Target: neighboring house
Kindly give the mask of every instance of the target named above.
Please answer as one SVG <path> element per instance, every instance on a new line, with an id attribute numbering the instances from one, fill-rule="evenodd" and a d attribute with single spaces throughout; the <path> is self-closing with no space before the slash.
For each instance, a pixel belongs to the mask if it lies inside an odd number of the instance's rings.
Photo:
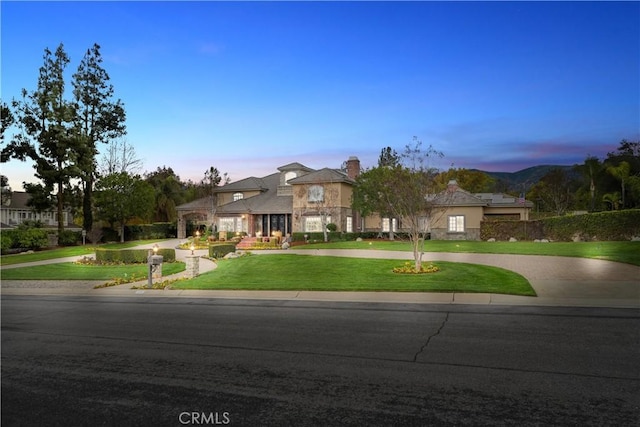
<path id="1" fill-rule="evenodd" d="M 38 221 L 48 228 L 55 228 L 58 226 L 57 217 L 57 212 L 54 210 L 49 210 L 42 212 L 37 212 L 31 207 L 26 204 L 31 197 L 27 192 L 18 192 L 14 191 L 6 201 L 0 205 L 0 221 L 2 224 L 2 228 L 13 228 L 26 221 Z M 65 226 L 73 226 L 71 213 L 68 211 L 63 211 Z"/>
<path id="2" fill-rule="evenodd" d="M 178 238 L 186 238 L 186 222 L 190 220 L 213 227 L 216 232 L 226 232 L 229 238 L 236 233 L 245 233 L 254 237 L 292 234 L 296 232 L 322 232 L 322 224 L 335 223 L 338 231 L 349 232 L 369 231 L 382 232 L 394 231 L 403 232 L 402 219 L 382 218 L 375 214 L 362 219 L 351 207 L 352 188 L 360 171 L 360 163 L 357 157 L 350 157 L 344 170 L 326 168 L 315 170 L 298 163 L 292 163 L 278 168 L 276 173 L 263 177 L 250 177 L 214 189 L 215 195 L 178 206 Z M 445 192 L 432 196 L 436 206 L 429 221 L 425 217 L 425 223 L 433 239 L 444 240 L 480 240 L 480 222 L 492 218 L 527 220 L 533 203 L 507 195 L 484 193 L 472 194 L 458 187 L 456 182 L 452 181 Z"/>
<path id="3" fill-rule="evenodd" d="M 524 199 L 498 193 L 480 193 L 472 194 L 460 188 L 454 179 L 448 183 L 448 189 L 433 198 L 436 206 L 430 226 L 431 238 L 435 240 L 480 240 L 480 225 L 482 221 L 493 219 L 529 220 L 529 213 L 534 204 Z"/>

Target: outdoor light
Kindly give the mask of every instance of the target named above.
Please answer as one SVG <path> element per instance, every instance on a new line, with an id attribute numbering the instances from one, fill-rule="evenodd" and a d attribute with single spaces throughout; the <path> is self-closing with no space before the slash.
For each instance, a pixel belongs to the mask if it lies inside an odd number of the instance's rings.
<path id="1" fill-rule="evenodd" d="M 158 253 L 159 247 L 156 243 L 153 247 L 153 249 L 154 255 Z"/>
<path id="2" fill-rule="evenodd" d="M 192 243 L 190 247 L 191 251 L 191 255 L 194 255 L 195 245 Z"/>

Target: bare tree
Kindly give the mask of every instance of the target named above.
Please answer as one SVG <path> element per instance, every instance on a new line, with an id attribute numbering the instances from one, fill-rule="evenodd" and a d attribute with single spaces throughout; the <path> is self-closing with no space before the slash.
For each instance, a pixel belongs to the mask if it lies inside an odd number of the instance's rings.
<path id="1" fill-rule="evenodd" d="M 330 221 L 334 221 L 338 212 L 339 202 L 339 191 L 337 187 L 340 184 L 330 181 L 326 181 L 321 179 L 317 179 L 312 182 L 299 186 L 296 190 L 296 197 L 301 200 L 306 200 L 306 203 L 302 205 L 299 211 L 300 215 L 317 215 L 320 219 L 323 236 L 325 243 L 329 240 L 327 227 Z"/>
<path id="2" fill-rule="evenodd" d="M 133 146 L 128 143 L 126 139 L 122 139 L 110 140 L 100 158 L 99 165 L 99 171 L 100 175 L 105 176 L 117 173 L 139 174 L 143 166 L 143 160 L 138 157 Z"/>

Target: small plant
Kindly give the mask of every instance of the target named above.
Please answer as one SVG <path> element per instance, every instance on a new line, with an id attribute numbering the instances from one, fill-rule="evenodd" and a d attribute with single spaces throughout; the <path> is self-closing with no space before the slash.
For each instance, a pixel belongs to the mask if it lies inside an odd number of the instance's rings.
<path id="1" fill-rule="evenodd" d="M 415 265 L 411 262 L 405 262 L 403 266 L 393 268 L 393 273 L 406 274 L 417 274 L 434 273 L 440 271 L 438 267 L 432 264 L 422 265 L 420 270 L 418 271 L 415 269 Z"/>
<path id="2" fill-rule="evenodd" d="M 128 283 L 139 281 L 146 279 L 146 276 L 139 277 L 134 274 L 129 275 L 125 274 L 124 277 L 118 277 L 113 279 L 113 281 L 104 283 L 105 284 L 97 285 L 93 288 L 96 289 L 107 287 L 116 286 Z"/>

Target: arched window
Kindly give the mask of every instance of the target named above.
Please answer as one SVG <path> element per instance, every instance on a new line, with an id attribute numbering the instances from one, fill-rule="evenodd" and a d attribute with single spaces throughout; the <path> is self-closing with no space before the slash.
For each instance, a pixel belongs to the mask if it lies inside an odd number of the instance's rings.
<path id="1" fill-rule="evenodd" d="M 233 194 L 233 201 L 237 201 L 243 199 L 243 193 L 239 192 L 237 192 Z"/>

